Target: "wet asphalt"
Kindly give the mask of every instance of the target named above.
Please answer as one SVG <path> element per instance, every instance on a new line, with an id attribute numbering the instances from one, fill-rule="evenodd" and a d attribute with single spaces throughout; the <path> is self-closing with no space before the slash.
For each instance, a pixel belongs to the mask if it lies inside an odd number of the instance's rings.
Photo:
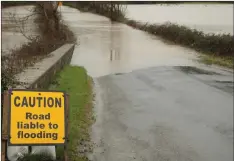
<path id="1" fill-rule="evenodd" d="M 116 74 L 105 76 L 94 79 L 95 84 L 96 98 L 95 107 L 97 118 L 96 122 L 93 126 L 92 138 L 95 143 L 94 152 L 89 158 L 94 161 L 233 161 L 233 82 L 233 78 L 231 73 L 218 73 L 201 70 L 190 67 L 181 67 L 155 67 L 144 69 L 134 71 L 130 73 Z"/>
<path id="2" fill-rule="evenodd" d="M 83 66 L 94 81 L 94 89 L 95 97 L 94 106 L 96 121 L 91 130 L 91 139 L 94 144 L 93 153 L 88 155 L 91 161 L 233 161 L 233 73 L 217 67 L 200 64 L 196 61 L 198 53 L 192 50 L 175 45 L 166 43 L 159 38 L 131 28 L 123 24 L 115 23 L 111 23 L 107 18 L 89 13 L 83 13 L 68 7 L 62 7 L 62 14 L 64 20 L 77 36 L 79 45 L 76 46 L 72 58 L 71 65 Z"/>

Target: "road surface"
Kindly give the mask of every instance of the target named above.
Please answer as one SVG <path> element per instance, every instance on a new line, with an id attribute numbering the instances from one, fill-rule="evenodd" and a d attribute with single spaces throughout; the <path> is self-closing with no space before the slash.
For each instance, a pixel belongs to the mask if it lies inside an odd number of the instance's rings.
<path id="1" fill-rule="evenodd" d="M 97 95 L 96 109 L 97 121 L 94 125 L 92 137 L 96 145 L 90 159 L 94 161 L 193 161 L 233 161 L 233 100 L 232 89 L 233 83 L 227 83 L 233 79 L 227 75 L 218 75 L 214 73 L 200 73 L 194 72 L 190 73 L 183 67 L 153 67 L 148 69 L 137 70 L 128 74 L 112 75 L 105 76 L 95 79 Z"/>
<path id="2" fill-rule="evenodd" d="M 91 139 L 95 144 L 93 153 L 89 155 L 89 159 L 93 161 L 233 161 L 233 73 L 216 67 L 200 64 L 196 61 L 198 53 L 192 50 L 165 42 L 159 38 L 131 28 L 123 24 L 115 23 L 111 23 L 107 18 L 89 13 L 82 13 L 75 9 L 63 6 L 61 9 L 64 20 L 77 36 L 80 45 L 75 48 L 71 64 L 86 67 L 88 74 L 94 78 L 95 100 L 94 105 L 95 109 L 96 121 L 92 128 Z"/>

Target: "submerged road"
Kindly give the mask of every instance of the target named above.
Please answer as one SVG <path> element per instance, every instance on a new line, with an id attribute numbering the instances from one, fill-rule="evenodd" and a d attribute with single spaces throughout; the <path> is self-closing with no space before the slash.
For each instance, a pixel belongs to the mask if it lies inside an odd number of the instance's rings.
<path id="1" fill-rule="evenodd" d="M 77 36 L 79 45 L 75 48 L 71 64 L 85 67 L 89 75 L 93 77 L 94 81 L 95 100 L 94 104 L 95 108 L 96 121 L 92 128 L 91 139 L 95 144 L 93 153 L 89 155 L 89 159 L 93 161 L 233 161 L 233 73 L 211 66 L 204 66 L 195 61 L 199 53 L 193 51 L 182 47 L 164 42 L 159 38 L 131 28 L 123 24 L 115 23 L 111 23 L 107 18 L 89 13 L 82 13 L 75 9 L 67 7 L 62 7 L 61 9 L 64 20 Z"/>

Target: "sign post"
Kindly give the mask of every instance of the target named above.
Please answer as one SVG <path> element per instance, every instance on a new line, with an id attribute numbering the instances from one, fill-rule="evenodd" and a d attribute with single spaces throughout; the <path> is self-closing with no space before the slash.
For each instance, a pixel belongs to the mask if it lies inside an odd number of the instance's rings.
<path id="1" fill-rule="evenodd" d="M 2 148 L 1 155 L 1 160 L 4 161 L 5 161 L 6 155 L 6 151 L 8 136 L 8 127 L 9 125 L 8 120 L 9 112 L 8 114 L 9 106 L 9 102 L 8 100 L 9 96 L 7 91 L 4 91 L 3 97 L 4 97 L 3 101 L 2 112 L 2 118 L 1 122 L 2 126 L 2 130 L 1 147 Z"/>
<path id="2" fill-rule="evenodd" d="M 67 132 L 67 136 L 68 136 L 69 132 L 69 97 L 67 93 L 65 96 L 65 104 L 66 110 L 65 108 L 66 112 L 65 111 L 66 115 L 66 121 L 67 119 L 66 123 L 66 127 L 65 131 Z M 64 161 L 68 161 L 68 157 L 67 150 L 68 150 L 67 143 L 69 142 L 68 138 L 65 140 L 68 142 L 65 142 L 64 147 Z"/>

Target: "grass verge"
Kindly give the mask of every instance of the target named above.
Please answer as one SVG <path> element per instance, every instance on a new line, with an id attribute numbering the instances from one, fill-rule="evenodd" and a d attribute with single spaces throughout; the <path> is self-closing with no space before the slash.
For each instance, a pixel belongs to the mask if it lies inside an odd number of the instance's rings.
<path id="1" fill-rule="evenodd" d="M 213 64 L 228 68 L 233 69 L 234 65 L 233 67 L 233 58 L 220 57 L 211 55 L 200 55 L 200 60 L 198 61 L 208 65 L 212 65 Z"/>
<path id="2" fill-rule="evenodd" d="M 88 145 L 90 140 L 89 132 L 89 128 L 93 122 L 92 111 L 92 80 L 87 74 L 85 69 L 81 67 L 71 66 L 66 66 L 58 75 L 56 80 L 50 87 L 51 90 L 59 90 L 66 91 L 69 95 L 69 102 L 70 106 L 69 121 L 70 125 L 69 134 L 68 150 L 68 154 L 70 161 L 87 161 L 85 154 L 91 151 L 92 149 L 90 145 Z M 56 149 L 56 154 L 59 160 L 63 161 L 63 147 L 58 146 Z"/>

